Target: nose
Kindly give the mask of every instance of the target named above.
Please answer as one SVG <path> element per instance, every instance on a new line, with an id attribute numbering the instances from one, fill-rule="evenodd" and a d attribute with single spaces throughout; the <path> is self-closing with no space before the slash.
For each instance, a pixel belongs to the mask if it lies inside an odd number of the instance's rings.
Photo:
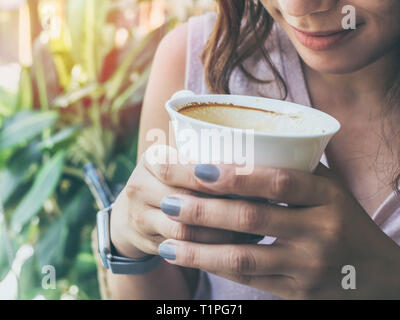
<path id="1" fill-rule="evenodd" d="M 278 0 L 281 8 L 286 14 L 296 17 L 300 17 L 309 15 L 317 13 L 325 12 L 331 10 L 336 4 L 339 0 Z"/>

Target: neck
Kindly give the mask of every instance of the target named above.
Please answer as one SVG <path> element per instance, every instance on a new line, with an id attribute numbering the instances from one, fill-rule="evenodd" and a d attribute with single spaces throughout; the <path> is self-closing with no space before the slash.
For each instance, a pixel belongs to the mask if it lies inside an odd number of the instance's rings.
<path id="1" fill-rule="evenodd" d="M 304 66 L 308 79 L 314 79 L 313 83 L 317 85 L 319 89 L 327 88 L 326 90 L 336 97 L 334 100 L 342 102 L 340 104 L 347 109 L 352 106 L 353 108 L 359 105 L 364 105 L 365 109 L 365 102 L 369 101 L 368 105 L 381 109 L 382 103 L 393 85 L 400 71 L 400 62 L 398 57 L 400 56 L 400 50 L 397 49 L 390 52 L 373 63 L 362 69 L 352 73 L 344 74 L 325 74 L 316 71 L 307 66 Z"/>

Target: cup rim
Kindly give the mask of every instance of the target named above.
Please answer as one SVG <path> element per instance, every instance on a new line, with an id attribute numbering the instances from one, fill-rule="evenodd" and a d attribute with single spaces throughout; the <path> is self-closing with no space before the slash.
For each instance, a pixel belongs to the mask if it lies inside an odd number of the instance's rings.
<path id="1" fill-rule="evenodd" d="M 296 139 L 329 137 L 337 133 L 341 128 L 340 122 L 332 116 L 324 112 L 317 109 L 296 103 L 287 101 L 254 96 L 238 95 L 216 94 L 199 95 L 193 94 L 194 95 L 189 95 L 172 98 L 166 102 L 165 107 L 168 113 L 172 113 L 179 119 L 201 125 L 206 125 L 221 129 L 229 129 L 235 131 L 244 132 L 249 129 L 238 128 L 216 124 L 186 116 L 178 112 L 177 108 L 191 103 L 223 103 L 213 100 L 217 98 L 225 98 L 229 100 L 241 98 L 256 100 L 272 104 L 284 104 L 293 106 L 295 108 L 320 115 L 333 123 L 333 129 L 328 130 L 328 128 L 325 133 L 301 134 L 290 134 L 284 135 L 277 133 L 268 133 L 254 130 L 254 134 L 258 136 L 280 138 Z M 249 107 L 263 110 L 259 107 L 251 106 L 251 101 L 246 104 L 236 104 L 245 107 Z M 235 102 L 231 101 L 226 101 L 227 104 L 231 103 L 235 105 Z M 200 100 L 207 100 L 205 101 L 198 101 Z"/>

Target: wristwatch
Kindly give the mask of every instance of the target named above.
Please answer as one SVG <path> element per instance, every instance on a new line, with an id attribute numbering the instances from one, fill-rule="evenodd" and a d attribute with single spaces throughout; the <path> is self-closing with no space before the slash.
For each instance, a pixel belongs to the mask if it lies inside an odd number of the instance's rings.
<path id="1" fill-rule="evenodd" d="M 112 273 L 117 274 L 136 274 L 136 275 L 148 273 L 152 271 L 160 265 L 163 260 L 159 255 L 148 255 L 140 259 L 133 259 L 117 255 L 111 242 L 110 233 L 110 217 L 113 204 L 110 206 L 102 210 L 97 213 L 97 224 L 98 244 L 99 252 L 103 265 L 106 269 L 110 269 Z"/>

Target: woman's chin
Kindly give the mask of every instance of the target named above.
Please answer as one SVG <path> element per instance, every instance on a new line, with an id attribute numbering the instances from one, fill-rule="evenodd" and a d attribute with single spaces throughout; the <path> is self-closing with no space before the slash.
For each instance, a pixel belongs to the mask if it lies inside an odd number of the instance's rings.
<path id="1" fill-rule="evenodd" d="M 325 51 L 315 51 L 302 47 L 297 46 L 297 51 L 306 65 L 318 72 L 325 74 L 330 74 L 343 75 L 357 72 L 372 65 L 386 54 L 394 49 L 394 44 L 381 43 L 375 46 L 371 45 L 366 45 L 363 43 L 352 44 L 352 45 Z M 371 41 L 372 44 L 377 42 Z"/>

